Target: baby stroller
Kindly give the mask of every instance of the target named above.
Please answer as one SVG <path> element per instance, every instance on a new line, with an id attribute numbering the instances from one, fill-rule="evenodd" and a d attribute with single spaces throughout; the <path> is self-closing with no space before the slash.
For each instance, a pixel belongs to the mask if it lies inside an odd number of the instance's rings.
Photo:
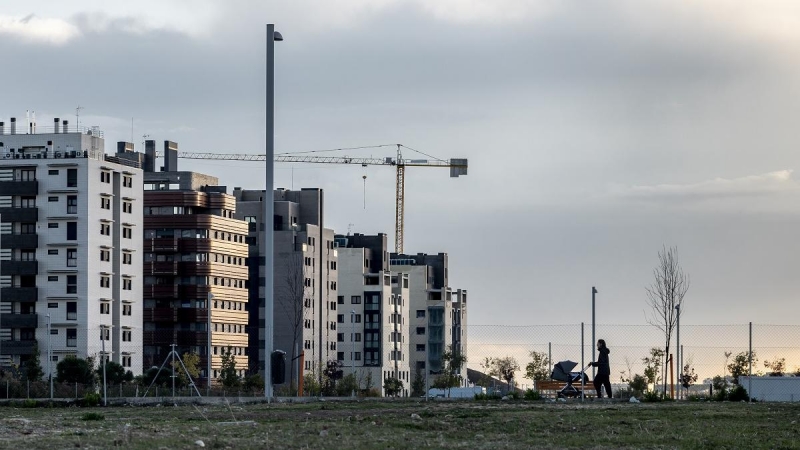
<path id="1" fill-rule="evenodd" d="M 558 398 L 569 397 L 576 397 L 581 395 L 582 391 L 581 380 L 583 385 L 588 385 L 588 378 L 585 371 L 588 366 L 584 367 L 580 372 L 571 371 L 578 363 L 568 360 L 564 360 L 554 365 L 553 371 L 551 374 L 551 379 L 566 382 L 566 386 L 558 392 Z M 573 383 L 577 383 L 578 387 L 573 386 Z"/>

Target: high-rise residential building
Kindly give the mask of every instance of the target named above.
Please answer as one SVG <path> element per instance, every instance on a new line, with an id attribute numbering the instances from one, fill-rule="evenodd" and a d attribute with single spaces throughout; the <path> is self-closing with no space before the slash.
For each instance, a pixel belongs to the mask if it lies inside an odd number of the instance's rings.
<path id="1" fill-rule="evenodd" d="M 104 153 L 103 133 L 96 128 L 70 129 L 68 122 L 55 119 L 53 127 L 37 128 L 34 120 L 29 119 L 21 130 L 13 117 L 9 126 L 0 121 L 0 266 L 0 366 L 20 365 L 33 356 L 38 346 L 41 368 L 54 372 L 58 362 L 70 355 L 112 360 L 138 375 L 142 370 L 142 170 L 135 164 L 120 163 Z M 48 361 L 48 348 L 52 356 Z"/>
<path id="2" fill-rule="evenodd" d="M 219 378 L 223 354 L 229 353 L 234 357 L 238 376 L 245 376 L 248 372 L 248 314 L 247 223 L 235 218 L 236 200 L 214 176 L 177 170 L 177 143 L 164 141 L 165 165 L 160 172 L 144 171 L 143 220 L 144 341 L 144 363 L 146 367 L 161 366 L 174 348 L 178 355 L 193 353 L 200 357 L 200 374 L 208 382 L 207 363 L 211 356 L 211 382 Z M 119 152 L 117 158 L 143 160 L 147 168 L 154 168 L 153 159 L 148 155 Z M 147 140 L 145 147 L 148 153 L 154 153 L 155 143 Z M 209 306 L 211 342 L 209 350 Z"/>
<path id="3" fill-rule="evenodd" d="M 321 189 L 305 188 L 298 191 L 279 189 L 271 193 L 274 204 L 274 217 L 264 220 L 264 203 L 265 191 L 235 188 L 233 193 L 237 201 L 236 217 L 249 223 L 250 280 L 263 280 L 265 259 L 263 253 L 264 224 L 274 228 L 274 309 L 274 349 L 286 352 L 285 386 L 290 386 L 291 381 L 310 373 L 318 379 L 329 361 L 335 360 L 337 349 L 336 303 L 338 272 L 333 230 L 324 227 L 324 195 Z M 250 283 L 250 365 L 263 370 L 265 358 L 264 345 L 264 315 L 265 295 L 262 283 Z"/>
<path id="4" fill-rule="evenodd" d="M 409 312 L 409 275 L 404 273 L 393 273 L 389 271 L 389 255 L 386 234 L 380 234 L 371 236 L 359 234 L 336 236 L 336 247 L 338 251 L 339 273 L 339 283 L 337 319 L 338 324 L 337 337 L 338 345 L 337 360 L 341 363 L 344 374 L 354 374 L 360 389 L 375 389 L 385 395 L 384 380 L 395 377 L 402 382 L 401 396 L 408 396 L 410 392 L 411 374 L 409 367 L 409 350 L 410 340 L 408 334 Z"/>
<path id="5" fill-rule="evenodd" d="M 443 371 L 442 353 L 451 349 L 463 355 L 467 355 L 466 338 L 467 290 L 455 289 L 449 286 L 448 254 L 444 253 L 433 255 L 421 253 L 414 255 L 392 253 L 390 257 L 390 268 L 391 272 L 406 273 L 409 277 L 410 318 L 409 329 L 411 345 L 410 367 L 415 377 L 418 370 L 424 376 L 426 368 L 433 378 Z M 461 369 L 463 384 L 466 380 L 466 364 Z"/>

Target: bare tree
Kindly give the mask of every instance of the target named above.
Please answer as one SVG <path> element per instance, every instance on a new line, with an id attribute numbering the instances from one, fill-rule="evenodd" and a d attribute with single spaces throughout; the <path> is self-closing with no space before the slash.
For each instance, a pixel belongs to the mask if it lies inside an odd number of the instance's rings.
<path id="1" fill-rule="evenodd" d="M 305 285 L 304 260 L 304 256 L 302 252 L 295 252 L 289 259 L 285 269 L 282 287 L 285 299 L 281 304 L 287 321 L 290 325 L 292 333 L 292 342 L 290 366 L 290 390 L 293 386 L 296 388 L 295 381 L 294 362 L 298 356 L 296 353 L 299 343 L 302 339 L 302 332 L 305 320 L 308 320 L 308 308 L 305 307 L 305 300 L 308 287 Z"/>
<path id="2" fill-rule="evenodd" d="M 658 254 L 659 264 L 653 271 L 654 279 L 652 283 L 646 290 L 648 298 L 647 302 L 651 309 L 651 313 L 647 317 L 648 323 L 658 328 L 664 333 L 665 341 L 662 373 L 666 374 L 668 369 L 667 364 L 669 356 L 671 340 L 677 321 L 678 307 L 682 310 L 683 301 L 690 284 L 689 276 L 685 274 L 679 263 L 677 247 L 663 248 Z M 664 391 L 666 394 L 667 384 L 667 377 L 664 377 Z"/>

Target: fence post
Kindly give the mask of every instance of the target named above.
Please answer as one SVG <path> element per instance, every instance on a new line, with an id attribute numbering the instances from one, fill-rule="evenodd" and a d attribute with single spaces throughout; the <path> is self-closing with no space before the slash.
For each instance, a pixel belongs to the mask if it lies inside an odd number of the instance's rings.
<path id="1" fill-rule="evenodd" d="M 78 384 L 79 383 L 75 382 L 75 397 L 77 401 L 78 398 Z"/>
<path id="2" fill-rule="evenodd" d="M 752 403 L 752 366 L 753 352 L 752 348 L 753 338 L 753 331 L 752 322 L 749 322 L 749 353 L 748 357 L 749 361 L 748 382 L 748 401 Z"/>
<path id="3" fill-rule="evenodd" d="M 8 400 L 9 396 L 9 382 L 7 379 L 6 384 L 6 397 Z"/>
<path id="4" fill-rule="evenodd" d="M 552 357 L 552 342 L 548 342 L 548 363 L 550 366 L 551 367 L 553 366 Z"/>
<path id="5" fill-rule="evenodd" d="M 584 331 L 584 324 L 582 321 L 581 326 L 581 371 L 580 375 L 581 379 L 581 401 L 583 402 L 585 398 L 585 378 L 583 374 L 585 359 L 584 352 L 585 354 Z"/>

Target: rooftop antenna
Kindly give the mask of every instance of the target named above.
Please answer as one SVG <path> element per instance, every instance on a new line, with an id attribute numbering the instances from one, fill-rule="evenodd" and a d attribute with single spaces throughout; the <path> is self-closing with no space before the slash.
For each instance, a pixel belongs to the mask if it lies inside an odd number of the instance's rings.
<path id="1" fill-rule="evenodd" d="M 133 140 L 134 134 L 133 130 L 134 126 L 134 119 L 132 116 L 131 121 L 131 139 L 130 141 L 132 145 L 134 141 Z"/>
<path id="2" fill-rule="evenodd" d="M 348 225 L 347 232 L 347 236 L 349 236 L 351 235 L 351 231 L 354 225 L 353 223 L 349 223 Z"/>
<path id="3" fill-rule="evenodd" d="M 79 119 L 80 111 L 85 108 L 83 107 L 79 105 L 80 106 L 77 106 L 75 110 L 76 112 L 76 129 L 79 133 L 80 131 L 80 124 Z"/>

